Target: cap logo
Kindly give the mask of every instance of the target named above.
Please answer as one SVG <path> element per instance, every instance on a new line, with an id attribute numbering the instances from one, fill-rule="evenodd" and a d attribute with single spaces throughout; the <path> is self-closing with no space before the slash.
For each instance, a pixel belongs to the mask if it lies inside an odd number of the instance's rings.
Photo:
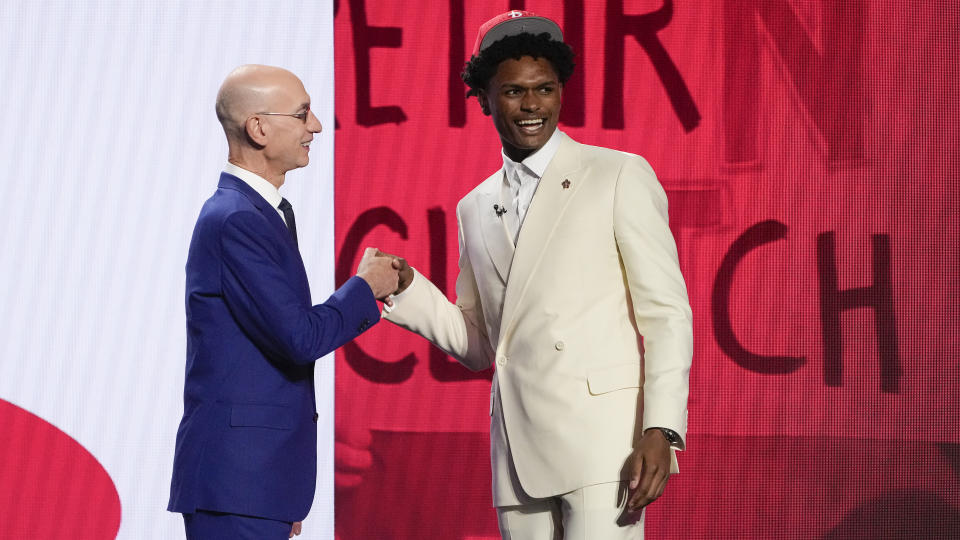
<path id="1" fill-rule="evenodd" d="M 485 49 L 502 38 L 523 33 L 529 33 L 537 35 L 547 33 L 553 41 L 563 42 L 562 31 L 557 23 L 547 18 L 538 16 L 532 12 L 514 9 L 503 13 L 489 20 L 480 27 L 473 50 L 473 55 L 478 55 Z"/>

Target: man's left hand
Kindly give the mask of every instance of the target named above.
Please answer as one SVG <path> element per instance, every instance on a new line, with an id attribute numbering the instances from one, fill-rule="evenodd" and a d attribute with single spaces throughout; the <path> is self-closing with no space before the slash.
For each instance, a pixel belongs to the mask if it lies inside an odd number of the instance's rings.
<path id="1" fill-rule="evenodd" d="M 638 511 L 661 496 L 665 489 L 670 473 L 670 446 L 666 438 L 659 429 L 649 429 L 643 435 L 630 457 L 626 471 L 629 479 L 629 498 L 627 504 L 627 510 L 631 512 Z"/>
<path id="2" fill-rule="evenodd" d="M 291 530 L 289 534 L 289 538 L 293 538 L 295 534 L 296 535 L 300 535 L 302 531 L 302 522 L 294 522 L 293 521 Z"/>
<path id="3" fill-rule="evenodd" d="M 399 276 L 397 290 L 392 294 L 399 294 L 405 290 L 410 284 L 413 278 L 413 270 L 404 258 L 384 252 L 378 250 L 377 257 L 388 257 L 393 259 L 393 268 L 397 269 Z"/>

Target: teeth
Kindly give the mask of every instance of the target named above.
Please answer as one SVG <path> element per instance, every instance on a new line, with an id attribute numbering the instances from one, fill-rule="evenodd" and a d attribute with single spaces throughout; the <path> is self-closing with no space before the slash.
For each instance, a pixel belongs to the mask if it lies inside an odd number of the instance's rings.
<path id="1" fill-rule="evenodd" d="M 542 123 L 544 119 L 535 119 L 533 120 L 523 120 L 517 121 L 518 125 L 524 126 L 529 125 L 538 125 Z"/>
<path id="2" fill-rule="evenodd" d="M 302 145 L 300 146 L 309 147 L 311 143 L 311 141 L 308 141 L 300 144 Z"/>

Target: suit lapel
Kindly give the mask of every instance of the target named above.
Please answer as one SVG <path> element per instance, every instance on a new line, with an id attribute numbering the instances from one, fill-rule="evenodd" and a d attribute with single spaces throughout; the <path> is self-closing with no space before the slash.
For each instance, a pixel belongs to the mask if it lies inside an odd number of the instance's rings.
<path id="1" fill-rule="evenodd" d="M 502 169 L 486 180 L 477 198 L 477 212 L 481 226 L 481 234 L 488 253 L 502 281 L 506 284 L 514 254 L 514 245 L 503 219 L 495 214 L 494 205 L 504 204 L 500 199 L 502 178 Z"/>
<path id="2" fill-rule="evenodd" d="M 217 187 L 240 191 L 267 220 L 275 231 L 280 235 L 288 251 L 292 253 L 298 263 L 298 277 L 309 299 L 309 286 L 304 265 L 298 248 L 294 242 L 283 220 L 276 209 L 271 205 L 258 193 L 244 181 L 223 171 Z"/>
<path id="3" fill-rule="evenodd" d="M 549 242 L 569 203 L 585 180 L 581 173 L 580 145 L 564 134 L 560 147 L 541 178 L 520 232 L 506 288 L 500 334 L 501 338 L 506 334 L 505 330 L 510 326 L 517 307 L 522 300 L 525 292 Z"/>
<path id="4" fill-rule="evenodd" d="M 286 241 L 286 245 L 299 255 L 299 250 L 294 242 L 290 233 L 276 208 L 271 205 L 250 186 L 242 180 L 230 174 L 222 172 L 218 187 L 232 189 L 239 191 L 244 194 L 257 209 L 261 212 L 271 225 Z"/>

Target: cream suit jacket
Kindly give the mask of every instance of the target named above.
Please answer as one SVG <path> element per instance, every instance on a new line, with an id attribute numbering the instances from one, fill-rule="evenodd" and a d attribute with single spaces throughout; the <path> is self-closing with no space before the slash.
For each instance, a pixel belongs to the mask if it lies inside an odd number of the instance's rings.
<path id="1" fill-rule="evenodd" d="M 455 305 L 419 273 L 412 283 L 385 318 L 426 338 L 470 369 L 481 370 L 496 364 L 491 399 L 491 433 L 494 505 L 518 504 L 511 498 L 509 467 L 511 458 L 524 492 L 534 497 L 553 496 L 593 484 L 619 480 L 626 460 L 645 427 L 666 427 L 686 438 L 688 378 L 692 355 L 692 318 L 674 241 L 668 226 L 666 195 L 648 163 L 639 156 L 577 143 L 563 134 L 560 147 L 541 179 L 515 245 L 493 206 L 501 203 L 502 170 L 488 178 L 460 201 L 457 208 L 460 252 Z M 672 453 L 671 467 L 676 472 L 676 456 Z"/>

